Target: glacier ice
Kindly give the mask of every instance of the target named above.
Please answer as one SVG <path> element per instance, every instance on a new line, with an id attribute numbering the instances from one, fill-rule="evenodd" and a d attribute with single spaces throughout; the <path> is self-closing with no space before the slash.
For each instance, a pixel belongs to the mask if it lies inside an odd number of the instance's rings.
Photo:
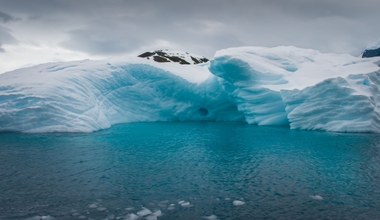
<path id="1" fill-rule="evenodd" d="M 151 60 L 134 57 L 128 57 L 98 61 L 89 60 L 57 63 L 50 63 L 17 70 L 0 75 L 0 131 L 41 132 L 89 132 L 107 128 L 118 123 L 149 121 L 245 121 L 250 124 L 288 126 L 293 129 L 319 130 L 345 132 L 380 132 L 380 58 L 362 58 L 341 54 L 324 54 L 314 50 L 286 47 L 265 48 L 261 47 L 241 47 L 217 51 L 211 62 L 194 65 L 180 65 L 176 63 L 157 63 Z"/>
<path id="2" fill-rule="evenodd" d="M 237 110 L 235 105 L 220 88 L 217 82 L 208 71 L 206 66 L 199 65 L 185 66 L 169 63 L 161 64 L 139 58 L 130 57 L 125 60 L 91 61 L 84 61 L 44 64 L 33 67 L 18 70 L 0 75 L 0 131 L 40 132 L 89 132 L 110 127 L 114 124 L 130 122 L 151 121 L 182 121 L 187 120 L 196 121 L 200 120 L 225 121 L 231 121 L 242 120 L 242 115 Z"/>
<path id="3" fill-rule="evenodd" d="M 245 116 L 247 123 L 262 125 L 285 125 L 289 124 L 291 128 L 314 130 L 320 130 L 346 132 L 380 132 L 380 70 L 379 65 L 380 59 L 363 59 L 343 54 L 324 54 L 314 50 L 286 47 L 265 48 L 259 47 L 243 47 L 222 50 L 217 52 L 215 57 L 211 62 L 210 71 L 219 77 L 224 89 L 235 101 L 238 108 Z"/>

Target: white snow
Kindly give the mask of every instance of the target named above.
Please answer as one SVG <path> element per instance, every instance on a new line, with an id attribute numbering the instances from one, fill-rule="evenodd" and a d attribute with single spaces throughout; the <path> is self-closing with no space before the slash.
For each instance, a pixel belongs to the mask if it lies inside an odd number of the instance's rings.
<path id="1" fill-rule="evenodd" d="M 380 48 L 380 40 L 375 42 L 374 42 L 369 45 L 368 45 L 366 49 L 369 50 L 377 49 Z"/>

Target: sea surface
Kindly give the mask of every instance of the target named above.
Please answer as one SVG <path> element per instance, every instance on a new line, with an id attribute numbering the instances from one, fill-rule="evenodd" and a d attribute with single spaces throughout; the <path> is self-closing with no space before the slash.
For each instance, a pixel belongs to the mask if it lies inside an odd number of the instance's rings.
<path id="1" fill-rule="evenodd" d="M 333 133 L 291 130 L 285 127 L 260 127 L 237 123 L 134 123 L 117 125 L 109 129 L 92 133 L 64 133 L 40 134 L 0 133 L 0 219 L 138 219 L 211 219 L 380 219 L 380 134 Z"/>

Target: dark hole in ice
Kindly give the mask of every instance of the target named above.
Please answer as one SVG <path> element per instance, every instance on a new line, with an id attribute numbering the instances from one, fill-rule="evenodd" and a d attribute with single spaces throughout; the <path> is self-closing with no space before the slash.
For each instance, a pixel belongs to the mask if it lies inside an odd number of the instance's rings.
<path id="1" fill-rule="evenodd" d="M 199 115 L 206 116 L 207 116 L 209 112 L 208 113 L 208 109 L 202 107 L 198 109 L 198 112 L 201 114 Z"/>

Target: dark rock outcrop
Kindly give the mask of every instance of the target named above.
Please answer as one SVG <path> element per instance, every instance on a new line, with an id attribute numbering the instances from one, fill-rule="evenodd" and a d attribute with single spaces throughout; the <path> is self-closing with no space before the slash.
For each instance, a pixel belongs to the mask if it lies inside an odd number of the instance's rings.
<path id="1" fill-rule="evenodd" d="M 209 61 L 207 58 L 199 56 L 192 55 L 187 52 L 175 52 L 167 50 L 155 50 L 157 51 L 150 52 L 146 52 L 139 55 L 138 57 L 149 59 L 152 59 L 157 62 L 172 62 L 181 64 L 185 65 L 194 64 L 198 64 L 205 63 Z"/>
<path id="2" fill-rule="evenodd" d="M 380 48 L 376 48 L 378 49 L 367 49 L 363 52 L 362 56 L 363 58 L 378 57 L 380 56 Z"/>

